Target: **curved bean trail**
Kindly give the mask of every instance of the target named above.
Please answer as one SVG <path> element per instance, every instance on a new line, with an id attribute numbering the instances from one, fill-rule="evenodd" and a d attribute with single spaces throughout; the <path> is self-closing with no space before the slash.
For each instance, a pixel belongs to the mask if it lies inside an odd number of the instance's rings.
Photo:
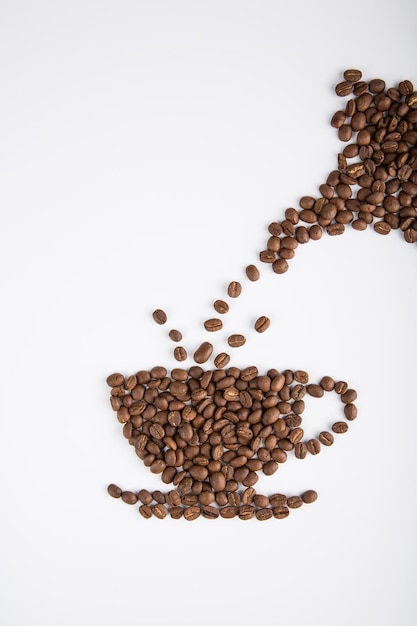
<path id="1" fill-rule="evenodd" d="M 192 350 L 182 345 L 176 345 L 172 353 L 179 364 L 192 353 L 195 364 L 188 368 L 177 367 L 169 371 L 161 365 L 129 376 L 114 372 L 106 380 L 111 389 L 110 403 L 123 429 L 123 435 L 152 473 L 160 475 L 163 485 L 172 485 L 169 491 L 123 490 L 112 483 L 107 489 L 110 495 L 138 508 L 143 518 L 183 518 L 189 521 L 199 518 L 281 519 L 288 516 L 291 510 L 316 501 L 317 493 L 311 489 L 300 495 L 275 493 L 269 496 L 258 494 L 254 488 L 261 472 L 267 476 L 273 475 L 291 454 L 300 460 L 334 444 L 335 435 L 346 433 L 350 422 L 357 417 L 356 392 L 347 383 L 325 376 L 314 384 L 306 371 L 270 370 L 261 374 L 254 365 L 241 369 L 230 365 L 230 354 L 215 351 L 213 342 L 206 340 Z M 361 231 L 371 228 L 380 236 L 397 230 L 407 244 L 417 243 L 417 94 L 411 81 L 403 80 L 395 87 L 387 87 L 383 79 L 364 81 L 360 70 L 347 69 L 335 89 L 337 95 L 345 99 L 343 108 L 334 113 L 331 122 L 344 146 L 337 158 L 334 169 L 319 187 L 317 196 L 302 196 L 298 208 L 286 208 L 283 220 L 270 223 L 265 247 L 259 252 L 259 260 L 278 275 L 287 272 L 299 246 L 329 236 L 340 236 L 349 228 Z M 302 427 L 306 396 L 320 398 L 329 393 L 336 393 L 341 402 L 341 414 L 329 430 L 307 440 Z M 238 298 L 242 290 L 240 282 L 232 279 L 223 297 L 213 301 L 214 313 L 223 317 L 229 310 L 228 298 Z M 203 331 L 211 337 L 224 326 L 219 316 L 204 321 Z M 269 328 L 270 319 L 264 314 L 255 322 L 254 331 L 263 333 Z M 259 269 L 252 264 L 245 268 L 246 277 L 251 283 L 260 279 Z M 228 337 L 228 344 L 234 350 L 246 342 L 244 335 L 235 334 Z M 164 327 L 169 319 L 162 308 L 153 312 L 154 321 Z M 177 344 L 184 339 L 181 330 L 169 329 L 168 338 Z M 214 367 L 210 370 L 200 367 L 212 358 Z"/>

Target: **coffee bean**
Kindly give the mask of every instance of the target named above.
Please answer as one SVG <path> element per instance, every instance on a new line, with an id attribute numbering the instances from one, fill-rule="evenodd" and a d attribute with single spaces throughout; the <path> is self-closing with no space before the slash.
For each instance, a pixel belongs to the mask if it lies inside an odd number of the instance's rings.
<path id="1" fill-rule="evenodd" d="M 177 361 L 181 362 L 186 360 L 188 356 L 187 352 L 185 348 L 181 346 L 176 346 L 173 352 L 174 356 L 174 357 Z"/>
<path id="2" fill-rule="evenodd" d="M 226 519 L 230 519 L 236 517 L 239 511 L 238 507 L 230 506 L 226 506 L 220 509 L 220 516 Z"/>
<path id="3" fill-rule="evenodd" d="M 344 408 L 344 412 L 346 419 L 347 419 L 351 421 L 357 418 L 357 409 L 356 405 L 352 403 L 347 403 Z"/>
<path id="4" fill-rule="evenodd" d="M 282 274 L 286 272 L 287 271 L 289 266 L 288 265 L 287 261 L 284 259 L 280 258 L 272 262 L 272 268 L 274 272 L 278 274 Z"/>
<path id="5" fill-rule="evenodd" d="M 168 514 L 168 510 L 165 505 L 161 503 L 158 503 L 152 507 L 152 514 L 159 519 L 164 519 Z"/>
<path id="6" fill-rule="evenodd" d="M 298 496 L 292 496 L 287 499 L 287 506 L 292 509 L 300 508 L 302 506 L 303 502 L 302 498 Z"/>
<path id="7" fill-rule="evenodd" d="M 306 388 L 309 395 L 316 398 L 321 398 L 324 394 L 323 387 L 319 385 L 315 384 L 308 384 Z"/>
<path id="8" fill-rule="evenodd" d="M 247 520 L 252 519 L 255 515 L 255 508 L 252 506 L 248 504 L 244 504 L 239 507 L 238 515 L 241 520 Z"/>
<path id="9" fill-rule="evenodd" d="M 260 273 L 258 269 L 255 265 L 252 264 L 247 266 L 245 271 L 247 276 L 249 280 L 253 282 L 257 281 L 260 277 Z"/>
<path id="10" fill-rule="evenodd" d="M 307 449 L 310 454 L 315 455 L 319 453 L 320 451 L 320 443 L 317 439 L 312 439 L 308 440 L 306 444 Z"/>
<path id="11" fill-rule="evenodd" d="M 315 502 L 317 500 L 318 496 L 317 492 L 313 490 L 307 490 L 301 496 L 304 503 L 308 503 L 307 504 Z"/>
<path id="12" fill-rule="evenodd" d="M 122 494 L 122 490 L 118 486 L 114 484 L 110 484 L 109 486 L 108 484 L 107 490 L 108 494 L 114 498 L 120 498 Z"/>
<path id="13" fill-rule="evenodd" d="M 143 504 L 138 509 L 140 514 L 146 519 L 148 519 L 152 517 L 152 508 L 147 505 Z"/>
<path id="14" fill-rule="evenodd" d="M 237 281 L 233 281 L 229 283 L 227 290 L 228 295 L 232 298 L 236 298 L 239 297 L 242 291 L 242 287 L 240 283 Z"/>
<path id="15" fill-rule="evenodd" d="M 381 222 L 376 222 L 374 225 L 374 230 L 379 234 L 386 235 L 390 233 L 391 229 L 390 225 L 387 222 L 383 221 L 379 221 Z"/>
<path id="16" fill-rule="evenodd" d="M 360 70 L 354 69 L 349 69 L 345 70 L 343 75 L 345 80 L 355 83 L 361 80 L 362 76 L 362 72 Z"/>
<path id="17" fill-rule="evenodd" d="M 202 508 L 201 513 L 204 518 L 209 519 L 216 519 L 218 518 L 220 514 L 219 509 L 213 506 L 207 505 Z"/>
<path id="18" fill-rule="evenodd" d="M 122 501 L 130 505 L 133 505 L 137 503 L 138 499 L 137 495 L 131 491 L 125 491 L 121 493 L 121 497 Z"/>
<path id="19" fill-rule="evenodd" d="M 304 459 L 307 455 L 307 448 L 306 444 L 300 441 L 295 444 L 294 453 L 296 458 L 300 459 Z"/>
<path id="20" fill-rule="evenodd" d="M 337 381 L 334 386 L 334 390 L 337 394 L 341 395 L 346 392 L 348 388 L 348 384 L 344 381 Z"/>
<path id="21" fill-rule="evenodd" d="M 210 332 L 215 332 L 221 330 L 223 326 L 223 324 L 221 320 L 217 318 L 212 318 L 205 321 L 204 324 L 205 329 Z"/>
<path id="22" fill-rule="evenodd" d="M 123 375 L 119 373 L 116 373 L 109 375 L 106 380 L 107 384 L 112 388 L 117 387 L 123 385 L 125 379 Z"/>
<path id="23" fill-rule="evenodd" d="M 272 518 L 273 514 L 272 510 L 269 508 L 261 508 L 256 511 L 255 516 L 256 514 L 256 519 L 260 521 L 265 521 Z"/>
<path id="24" fill-rule="evenodd" d="M 287 506 L 278 506 L 273 508 L 273 516 L 277 519 L 282 519 L 287 518 L 290 512 Z"/>
<path id="25" fill-rule="evenodd" d="M 171 508 L 169 512 L 171 518 L 174 519 L 179 519 L 184 516 L 184 511 L 183 507 L 179 506 L 175 506 Z"/>
<path id="26" fill-rule="evenodd" d="M 334 437 L 331 433 L 326 431 L 322 431 L 319 435 L 319 440 L 322 444 L 326 446 L 330 446 L 332 445 L 334 441 Z"/>
<path id="27" fill-rule="evenodd" d="M 348 424 L 346 422 L 342 421 L 337 421 L 332 425 L 332 429 L 334 433 L 341 434 L 347 432 L 348 428 Z"/>
<path id="28" fill-rule="evenodd" d="M 167 321 L 167 316 L 165 312 L 161 309 L 156 309 L 152 314 L 152 316 L 154 320 L 157 324 L 162 325 L 166 323 Z"/>
<path id="29" fill-rule="evenodd" d="M 230 357 L 227 353 L 223 352 L 217 355 L 214 360 L 214 364 L 217 368 L 221 369 L 226 367 L 229 363 L 230 361 Z"/>
<path id="30" fill-rule="evenodd" d="M 246 338 L 241 334 L 233 334 L 228 337 L 228 343 L 230 347 L 234 347 L 234 348 L 243 346 L 246 342 Z"/>
<path id="31" fill-rule="evenodd" d="M 181 341 L 183 337 L 182 333 L 179 330 L 173 329 L 169 331 L 169 337 L 172 341 L 177 342 Z"/>
<path id="32" fill-rule="evenodd" d="M 270 324 L 270 319 L 266 316 L 260 316 L 256 321 L 254 325 L 255 330 L 259 333 L 263 333 L 264 332 L 269 328 Z"/>
<path id="33" fill-rule="evenodd" d="M 226 314 L 229 310 L 229 306 L 225 301 L 217 299 L 213 304 L 213 306 L 217 313 L 222 314 Z"/>
<path id="34" fill-rule="evenodd" d="M 193 357 L 195 362 L 201 364 L 201 363 L 205 363 L 210 357 L 213 351 L 213 346 L 211 343 L 207 342 L 203 342 L 195 352 Z"/>
<path id="35" fill-rule="evenodd" d="M 337 84 L 335 90 L 337 95 L 343 97 L 348 95 L 352 93 L 353 91 L 353 84 L 350 80 L 346 80 Z"/>
<path id="36" fill-rule="evenodd" d="M 186 508 L 183 515 L 186 520 L 189 521 L 193 521 L 199 517 L 201 513 L 201 508 L 198 506 L 191 506 L 187 508 Z"/>

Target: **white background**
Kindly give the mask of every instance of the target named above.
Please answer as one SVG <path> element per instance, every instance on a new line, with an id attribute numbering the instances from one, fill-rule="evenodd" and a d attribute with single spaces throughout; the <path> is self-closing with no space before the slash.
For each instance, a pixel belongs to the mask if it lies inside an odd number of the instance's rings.
<path id="1" fill-rule="evenodd" d="M 366 79 L 381 77 L 391 86 L 406 78 L 417 82 L 416 5 L 412 0 L 331 2 L 137 0 L 56 2 L 3 0 L 0 7 L 1 267 L 0 475 L 1 479 L 0 618 L 4 626 L 207 624 L 289 624 L 408 626 L 415 623 L 416 538 L 415 373 L 417 279 L 416 246 L 407 245 L 397 231 L 386 237 L 353 231 L 299 248 L 287 274 L 278 277 L 261 264 L 262 279 L 253 285 L 244 278 L 244 266 L 256 260 L 267 239 L 267 225 L 305 194 L 314 194 L 333 168 L 341 145 L 328 121 L 342 103 L 333 91 L 346 67 L 360 67 Z M 233 352 L 233 365 L 308 369 L 314 382 L 326 373 L 347 381 L 358 390 L 359 417 L 333 447 L 303 462 L 292 459 L 262 485 L 264 493 L 318 490 L 319 500 L 278 522 L 143 520 L 134 508 L 106 496 L 106 485 L 113 481 L 125 489 L 158 488 L 163 484 L 141 464 L 123 436 L 108 401 L 107 375 L 115 370 L 127 374 L 156 365 L 175 366 L 167 330 L 180 327 L 190 352 L 207 337 L 201 322 L 212 315 L 212 300 L 224 296 L 227 283 L 240 279 L 245 290 L 225 320 L 225 332 L 215 343 L 219 352 L 229 332 L 243 332 L 249 337 L 245 347 Z M 309 401 L 303 425 L 312 436 L 340 415 L 341 407 L 329 399 Z M 261 336 L 249 329 L 260 314 L 270 315 L 271 328 Z M 169 324 L 158 328 L 150 313 L 159 306 L 168 311 Z"/>

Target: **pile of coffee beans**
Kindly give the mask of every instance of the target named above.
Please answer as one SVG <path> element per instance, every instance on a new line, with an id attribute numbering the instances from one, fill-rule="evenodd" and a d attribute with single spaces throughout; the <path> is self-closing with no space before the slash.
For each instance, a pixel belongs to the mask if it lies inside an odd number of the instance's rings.
<path id="1" fill-rule="evenodd" d="M 337 166 L 319 187 L 320 195 L 300 197 L 298 209 L 286 208 L 285 219 L 271 223 L 268 228 L 269 236 L 265 249 L 259 253 L 260 261 L 271 265 L 274 272 L 281 274 L 286 272 L 298 246 L 321 238 L 324 232 L 332 236 L 343 234 L 349 225 L 355 230 L 362 231 L 371 226 L 377 234 L 387 235 L 393 230 L 399 230 L 407 243 L 416 243 L 417 236 L 417 94 L 411 81 L 403 80 L 397 86 L 388 88 L 382 79 L 373 79 L 368 82 L 362 80 L 362 71 L 354 69 L 344 71 L 344 80 L 336 85 L 336 95 L 343 97 L 350 96 L 344 108 L 335 112 L 330 124 L 337 129 L 339 139 L 346 145 L 338 156 Z"/>
<path id="2" fill-rule="evenodd" d="M 119 422 L 123 425 L 123 434 L 138 456 L 152 473 L 160 475 L 162 482 L 174 486 L 169 492 L 124 491 L 112 484 L 107 488 L 110 495 L 132 505 L 140 503 L 139 511 L 143 517 L 196 519 L 201 515 L 209 519 L 220 517 L 263 520 L 288 517 L 290 510 L 315 501 L 318 495 L 312 489 L 300 495 L 275 494 L 270 497 L 256 493 L 254 486 L 258 481 L 260 472 L 267 476 L 273 475 L 292 453 L 298 459 L 318 454 L 323 446 L 331 446 L 334 440 L 333 433 L 341 434 L 348 430 L 348 423 L 357 417 L 356 391 L 349 388 L 345 381 L 336 381 L 326 375 L 317 384 L 310 383 L 308 373 L 302 370 L 281 372 L 272 369 L 261 375 L 256 367 L 205 370 L 197 365 L 188 369 L 174 368 L 169 374 L 164 366 L 156 366 L 149 371 L 143 370 L 127 378 L 116 372 L 106 379 L 111 389 L 110 402 Z M 342 402 L 345 420 L 335 421 L 330 431 L 322 431 L 314 438 L 306 438 L 302 426 L 306 397 L 322 398 L 326 392 L 336 392 Z"/>

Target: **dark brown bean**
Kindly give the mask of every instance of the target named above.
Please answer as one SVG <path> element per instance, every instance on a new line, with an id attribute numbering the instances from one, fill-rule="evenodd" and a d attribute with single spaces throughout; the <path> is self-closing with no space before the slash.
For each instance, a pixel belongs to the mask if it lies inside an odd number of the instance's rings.
<path id="1" fill-rule="evenodd" d="M 112 388 L 117 387 L 123 385 L 125 379 L 123 375 L 119 373 L 116 373 L 109 375 L 106 380 L 107 384 Z"/>
<path id="2" fill-rule="evenodd" d="M 146 519 L 148 519 L 152 517 L 152 509 L 150 506 L 143 504 L 138 509 L 140 514 Z"/>
<path id="3" fill-rule="evenodd" d="M 107 490 L 108 494 L 114 498 L 120 498 L 122 494 L 122 489 L 116 485 L 114 484 L 110 484 L 109 486 L 108 484 Z"/>
<path id="4" fill-rule="evenodd" d="M 227 290 L 228 295 L 232 298 L 236 298 L 239 297 L 242 291 L 242 287 L 240 283 L 237 281 L 233 281 L 229 283 Z"/>
<path id="5" fill-rule="evenodd" d="M 130 491 L 123 491 L 121 495 L 121 497 L 122 501 L 130 505 L 133 505 L 137 503 L 138 499 L 137 495 L 134 492 Z"/>
<path id="6" fill-rule="evenodd" d="M 208 342 L 203 342 L 196 350 L 193 356 L 195 362 L 201 364 L 206 362 L 210 357 L 213 351 L 213 345 Z"/>
<path id="7" fill-rule="evenodd" d="M 188 356 L 187 350 L 182 346 L 177 346 L 174 350 L 174 356 L 175 360 L 181 362 L 186 360 Z"/>
<path id="8" fill-rule="evenodd" d="M 346 422 L 342 421 L 337 421 L 332 425 L 332 429 L 334 433 L 341 434 L 346 433 L 348 429 L 348 425 Z"/>
<path id="9" fill-rule="evenodd" d="M 218 299 L 213 304 L 213 306 L 217 313 L 222 314 L 226 314 L 229 310 L 229 305 L 225 301 Z"/>
<path id="10" fill-rule="evenodd" d="M 228 341 L 229 346 L 234 348 L 243 346 L 246 342 L 246 339 L 244 335 L 240 334 L 233 334 L 229 336 L 227 341 Z"/>
<path id="11" fill-rule="evenodd" d="M 318 496 L 317 492 L 313 490 L 307 490 L 302 494 L 302 498 L 303 502 L 308 504 L 311 503 L 315 502 L 317 500 Z"/>
<path id="12" fill-rule="evenodd" d="M 322 431 L 319 435 L 319 440 L 322 444 L 326 446 L 330 446 L 332 445 L 334 441 L 334 437 L 331 433 L 326 431 Z"/>
<path id="13" fill-rule="evenodd" d="M 254 325 L 255 330 L 259 333 L 263 333 L 264 332 L 269 328 L 270 324 L 270 319 L 266 316 L 263 315 L 257 319 Z"/>
<path id="14" fill-rule="evenodd" d="M 317 439 L 312 439 L 308 440 L 306 444 L 307 449 L 310 454 L 315 455 L 319 453 L 320 451 L 320 443 Z"/>
<path id="15" fill-rule="evenodd" d="M 221 330 L 223 326 L 223 324 L 221 320 L 217 318 L 210 318 L 204 322 L 204 326 L 207 331 L 211 332 L 215 332 Z"/>
<path id="16" fill-rule="evenodd" d="M 173 329 L 169 331 L 169 337 L 172 341 L 177 342 L 181 341 L 183 337 L 182 333 L 179 330 Z"/>
<path id="17" fill-rule="evenodd" d="M 253 282 L 257 281 L 260 277 L 260 273 L 258 269 L 255 265 L 251 264 L 246 267 L 246 274 L 249 280 Z"/>
<path id="18" fill-rule="evenodd" d="M 152 314 L 152 316 L 154 320 L 157 324 L 162 325 L 166 323 L 167 321 L 167 316 L 165 312 L 161 309 L 156 309 Z"/>

